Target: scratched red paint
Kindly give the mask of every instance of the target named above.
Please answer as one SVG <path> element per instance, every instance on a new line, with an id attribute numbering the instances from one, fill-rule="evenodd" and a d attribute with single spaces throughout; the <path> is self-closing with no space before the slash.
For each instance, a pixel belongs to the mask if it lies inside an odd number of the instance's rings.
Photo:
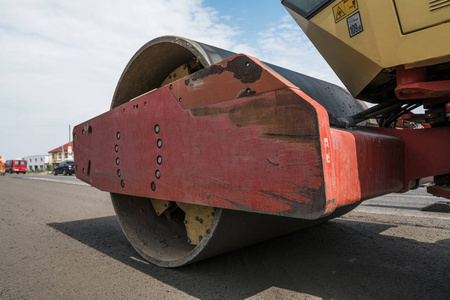
<path id="1" fill-rule="evenodd" d="M 76 155 L 77 177 L 104 191 L 154 198 L 301 218 L 314 219 L 330 213 L 336 208 L 387 193 L 408 190 L 408 181 L 425 175 L 448 174 L 449 160 L 444 159 L 439 165 L 419 162 L 421 155 L 433 153 L 430 157 L 442 157 L 449 153 L 448 143 L 442 148 L 438 148 L 439 138 L 449 136 L 449 128 L 416 131 L 406 131 L 365 128 L 361 130 L 340 130 L 330 128 L 327 111 L 307 95 L 254 59 L 239 55 L 228 60 L 235 63 L 250 62 L 258 74 L 236 74 L 236 66 L 231 66 L 224 60 L 217 69 L 221 72 L 204 72 L 204 76 L 194 75 L 143 95 L 104 114 L 74 127 L 74 144 Z M 427 141 L 436 149 L 413 147 L 421 141 Z M 159 156 L 163 159 L 160 165 L 157 160 Z M 189 81 L 196 79 L 196 86 Z"/>
<path id="2" fill-rule="evenodd" d="M 236 209 L 243 209 L 281 215 L 285 213 L 300 216 L 307 216 L 312 206 L 311 195 L 318 192 L 323 183 L 320 156 L 315 149 L 314 144 L 318 144 L 318 140 L 307 141 L 304 146 L 294 138 L 266 136 L 264 126 L 251 125 L 237 128 L 226 113 L 192 117 L 190 110 L 184 110 L 165 87 L 123 105 L 93 120 L 86 122 L 92 129 L 92 134 L 82 134 L 83 124 L 75 128 L 75 145 L 77 153 L 77 176 L 87 181 L 99 189 L 120 193 Z M 217 109 L 229 106 L 238 107 L 252 98 L 242 98 L 237 100 L 216 104 Z M 276 100 L 276 95 L 272 92 L 261 98 Z M 87 159 L 91 159 L 91 171 L 87 177 Z M 163 164 L 157 165 L 157 158 L 161 154 Z M 156 169 L 161 172 L 160 180 L 155 177 Z M 162 148 L 157 147 L 157 139 L 162 140 Z M 157 135 L 154 130 L 156 124 L 161 129 Z M 152 192 L 151 185 L 153 181 L 156 185 L 156 190 Z M 119 147 L 119 153 L 114 151 L 116 143 Z M 121 169 L 121 177 L 117 175 L 117 169 Z M 120 131 L 120 139 L 115 138 Z M 115 161 L 119 157 L 119 166 Z M 84 167 L 85 173 L 79 171 Z M 120 186 L 123 179 L 124 187 Z"/>

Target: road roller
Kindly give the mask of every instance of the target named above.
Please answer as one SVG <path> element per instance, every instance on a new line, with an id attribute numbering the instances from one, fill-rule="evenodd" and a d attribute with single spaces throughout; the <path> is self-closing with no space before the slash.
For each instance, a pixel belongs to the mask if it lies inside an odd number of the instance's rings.
<path id="1" fill-rule="evenodd" d="M 450 22 L 450 1 L 364 0 L 283 0 L 282 4 L 344 83 L 346 89 L 257 59 L 177 36 L 163 36 L 150 41 L 137 51 L 123 71 L 116 88 L 109 111 L 80 124 L 73 129 L 76 176 L 96 188 L 109 192 L 119 222 L 131 245 L 148 261 L 162 267 L 178 267 L 305 228 L 345 214 L 367 199 L 390 193 L 399 193 L 418 188 L 425 178 L 429 181 L 428 193 L 450 199 Z M 370 109 L 363 101 L 371 103 Z"/>

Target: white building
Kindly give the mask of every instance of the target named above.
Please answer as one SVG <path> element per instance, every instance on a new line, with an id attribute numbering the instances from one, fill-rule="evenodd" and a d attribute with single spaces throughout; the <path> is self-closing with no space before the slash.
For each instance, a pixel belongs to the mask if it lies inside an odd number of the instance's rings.
<path id="1" fill-rule="evenodd" d="M 27 162 L 27 169 L 30 170 L 37 170 L 42 169 L 40 170 L 45 170 L 49 162 L 49 156 L 47 155 L 33 155 L 24 158 Z"/>

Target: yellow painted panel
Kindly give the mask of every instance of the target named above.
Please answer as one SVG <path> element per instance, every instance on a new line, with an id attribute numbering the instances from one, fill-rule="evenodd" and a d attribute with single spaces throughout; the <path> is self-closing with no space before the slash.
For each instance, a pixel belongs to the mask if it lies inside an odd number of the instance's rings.
<path id="1" fill-rule="evenodd" d="M 394 0 L 397 8 L 398 15 L 403 33 L 405 34 L 427 28 L 450 21 L 450 0 Z"/>
<path id="2" fill-rule="evenodd" d="M 344 1 L 335 1 L 308 21 L 288 8 L 288 11 L 327 61 L 348 89 L 354 96 L 358 96 L 383 69 L 389 69 L 400 65 L 413 66 L 423 66 L 448 62 L 450 53 L 450 22 L 443 23 L 407 34 L 403 34 L 396 8 L 394 1 L 409 1 L 407 0 L 358 0 L 358 11 L 336 22 L 336 8 Z M 364 30 L 352 36 L 347 19 L 358 14 Z M 433 11 L 446 10 L 447 5 Z M 410 0 L 414 1 L 424 1 L 428 4 L 428 0 Z M 409 18 L 415 20 L 414 15 Z"/>

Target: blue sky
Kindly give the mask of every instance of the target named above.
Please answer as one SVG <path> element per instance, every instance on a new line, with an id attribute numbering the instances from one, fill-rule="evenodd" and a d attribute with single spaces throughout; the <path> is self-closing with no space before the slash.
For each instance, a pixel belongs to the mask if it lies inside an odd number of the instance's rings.
<path id="1" fill-rule="evenodd" d="M 268 29 L 281 21 L 283 17 L 288 15 L 284 7 L 280 3 L 280 1 L 272 0 L 259 1 L 255 0 L 242 1 L 236 0 L 226 1 L 208 0 L 204 2 L 207 5 L 215 8 L 224 19 L 229 17 L 230 23 L 240 29 L 241 33 L 238 38 L 243 42 L 250 44 L 256 41 L 260 32 Z M 291 23 L 295 25 L 295 22 L 289 18 Z"/>
<path id="2" fill-rule="evenodd" d="M 288 14 L 279 0 L 251 1 L 175 0 L 136 0 L 132 1 L 118 0 L 78 1 L 44 0 L 0 0 L 0 81 L 0 110 L 2 123 L 0 127 L 0 154 L 7 159 L 43 154 L 67 142 L 69 138 L 69 128 L 108 110 L 116 84 L 127 62 L 141 46 L 151 39 L 168 34 L 182 36 L 236 52 L 249 54 L 265 61 L 340 85 L 338 79 Z"/>

